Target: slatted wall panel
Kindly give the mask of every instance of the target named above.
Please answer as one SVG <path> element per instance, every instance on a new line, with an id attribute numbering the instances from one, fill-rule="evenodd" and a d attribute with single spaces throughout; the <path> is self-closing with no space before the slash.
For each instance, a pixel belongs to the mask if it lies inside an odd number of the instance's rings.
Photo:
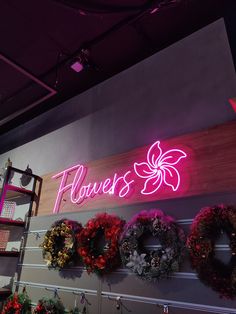
<path id="1" fill-rule="evenodd" d="M 1 256 L 0 261 L 0 288 L 4 287 L 5 288 L 9 288 L 11 285 L 11 278 L 13 278 L 16 270 L 17 265 L 18 257 L 6 256 Z M 10 251 L 12 247 L 17 248 L 19 248 L 20 244 L 19 240 L 20 240 L 23 234 L 23 229 L 21 226 L 1 225 L 0 226 L 1 230 L 9 230 L 10 232 L 8 243 L 6 250 Z"/>
<path id="2" fill-rule="evenodd" d="M 213 306 L 213 308 L 209 308 L 209 313 L 218 313 L 214 308 L 236 308 L 236 301 L 232 301 L 220 299 L 216 293 L 209 288 L 203 285 L 196 277 L 196 275 L 191 268 L 188 257 L 186 256 L 180 272 L 173 275 L 173 277 L 167 280 L 163 280 L 157 283 L 148 283 L 141 280 L 124 268 L 120 268 L 110 274 L 100 278 L 95 275 L 88 275 L 84 269 L 79 265 L 72 269 L 68 269 L 60 273 L 54 270 L 48 270 L 42 258 L 41 250 L 38 246 L 42 242 L 45 231 L 56 220 L 65 217 L 79 221 L 83 224 L 97 212 L 105 211 L 111 213 L 115 213 L 128 220 L 136 213 L 143 209 L 160 208 L 167 214 L 174 216 L 187 234 L 192 220 L 201 208 L 208 205 L 223 203 L 231 204 L 236 202 L 236 193 L 230 193 L 226 194 L 216 194 L 187 198 L 169 200 L 118 208 L 110 210 L 106 208 L 99 210 L 90 212 L 86 210 L 75 213 L 69 213 L 49 216 L 33 217 L 31 221 L 30 228 L 26 245 L 24 259 L 21 261 L 22 265 L 22 271 L 20 281 L 30 283 L 27 289 L 34 303 L 43 296 L 53 295 L 53 292 L 48 291 L 44 288 L 54 286 L 72 289 L 69 291 L 63 291 L 59 289 L 59 295 L 65 304 L 67 308 L 73 307 L 75 297 L 71 290 L 81 289 L 78 291 L 85 291 L 89 302 L 88 309 L 90 314 L 132 313 L 139 314 L 147 312 L 150 314 L 159 313 L 163 313 L 163 308 L 157 307 L 158 299 L 168 303 L 175 302 L 179 302 L 202 306 Z M 229 248 L 227 248 L 228 240 L 223 236 L 219 241 L 217 248 L 217 255 L 226 261 L 230 256 Z M 206 313 L 206 309 L 202 310 L 193 310 L 170 307 L 168 312 L 172 314 Z M 115 298 L 118 296 L 123 296 L 121 309 L 117 311 Z M 142 298 L 139 301 L 131 299 L 138 296 Z M 230 313 L 228 309 L 221 313 Z M 236 309 L 231 311 L 231 313 L 236 313 Z M 153 239 L 149 239 L 154 246 Z M 39 231 L 40 237 L 36 236 Z M 108 297 L 109 294 L 114 297 Z"/>

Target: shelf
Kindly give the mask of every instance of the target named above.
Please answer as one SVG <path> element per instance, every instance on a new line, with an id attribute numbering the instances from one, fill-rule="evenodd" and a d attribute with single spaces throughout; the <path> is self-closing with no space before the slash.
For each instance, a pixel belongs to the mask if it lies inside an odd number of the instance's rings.
<path id="1" fill-rule="evenodd" d="M 10 185 L 5 185 L 6 190 L 6 195 L 5 199 L 8 200 L 12 200 L 22 198 L 22 194 L 30 196 L 35 195 L 35 193 L 33 191 L 22 188 L 16 186 Z M 0 189 L 0 194 L 2 191 L 2 189 Z"/>
<path id="2" fill-rule="evenodd" d="M 0 217 L 0 224 L 9 225 L 17 226 L 21 226 L 23 227 L 25 226 L 25 222 L 23 221 L 14 220 L 6 218 Z"/>
<path id="3" fill-rule="evenodd" d="M 18 251 L 0 251 L 0 256 L 4 256 L 15 257 L 19 256 L 20 252 Z"/>
<path id="4" fill-rule="evenodd" d="M 30 219 L 32 212 L 37 213 L 42 185 L 42 178 L 25 171 L 8 166 L 4 174 L 4 179 L 0 188 L 0 211 L 3 217 L 0 216 L 0 229 L 3 229 L 2 244 L 1 248 L 7 250 L 3 251 L 0 251 L 0 262 L 4 265 L 1 269 L 1 276 L 10 277 L 5 280 L 7 285 L 3 288 L 0 288 L 0 309 L 3 301 L 12 293 L 11 289 L 13 278 L 20 278 L 21 275 L 22 265 L 19 266 L 19 259 L 23 258 L 25 245 L 25 238 L 23 234 L 28 231 Z M 12 172 L 16 173 L 17 176 L 13 182 L 11 182 L 12 176 Z M 27 185 L 27 180 L 23 180 L 29 177 L 33 179 L 31 183 Z M 14 233 L 14 237 L 10 237 L 11 241 L 6 243 L 7 238 Z M 17 220 L 11 218 L 13 218 L 22 217 L 24 221 L 16 219 Z M 19 174 L 22 175 L 18 183 L 17 180 Z M 4 286 L 4 282 L 2 282 L 0 286 Z M 18 250 L 20 251 L 11 251 L 11 249 Z M 8 203 L 7 201 L 11 201 L 15 203 Z M 14 216 L 11 215 L 14 209 Z M 27 206 L 20 206 L 25 205 Z"/>
<path id="5" fill-rule="evenodd" d="M 7 296 L 11 295 L 12 291 L 9 289 L 4 288 L 0 288 L 0 296 L 2 297 L 3 296 Z"/>

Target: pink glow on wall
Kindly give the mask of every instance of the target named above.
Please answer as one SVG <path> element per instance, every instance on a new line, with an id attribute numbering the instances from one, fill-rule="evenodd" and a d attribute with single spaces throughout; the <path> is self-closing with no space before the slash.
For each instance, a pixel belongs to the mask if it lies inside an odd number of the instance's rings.
<path id="1" fill-rule="evenodd" d="M 236 112 L 236 96 L 235 98 L 231 98 L 229 99 L 229 103 L 230 103 L 234 111 Z"/>
<path id="2" fill-rule="evenodd" d="M 143 179 L 145 179 L 144 186 L 141 192 L 144 195 L 149 195 L 154 193 L 162 186 L 163 182 L 167 185 L 171 187 L 174 192 L 179 188 L 180 182 L 180 175 L 178 171 L 174 166 L 178 164 L 181 159 L 187 157 L 186 153 L 179 149 L 172 149 L 167 151 L 163 154 L 159 140 L 152 145 L 148 151 L 147 156 L 147 161 L 139 163 L 134 162 L 134 170 L 137 175 Z"/>
<path id="3" fill-rule="evenodd" d="M 117 172 L 101 181 L 96 181 L 87 183 L 88 172 L 88 168 L 79 164 L 69 168 L 51 177 L 55 179 L 61 178 L 61 180 L 56 199 L 53 211 L 55 213 L 59 212 L 64 193 L 69 191 L 70 201 L 74 204 L 82 204 L 86 199 L 93 198 L 100 195 L 107 195 L 123 198 L 128 197 L 133 191 L 138 181 L 140 181 L 139 177 L 144 181 L 142 191 L 135 191 L 144 195 L 148 195 L 156 193 L 160 187 L 164 184 L 171 187 L 174 192 L 179 188 L 180 182 L 180 175 L 176 167 L 181 159 L 187 157 L 186 153 L 179 149 L 173 149 L 163 152 L 159 141 L 156 141 L 150 148 L 147 153 L 146 160 L 139 163 L 135 162 L 131 168 L 123 174 L 121 175 Z"/>

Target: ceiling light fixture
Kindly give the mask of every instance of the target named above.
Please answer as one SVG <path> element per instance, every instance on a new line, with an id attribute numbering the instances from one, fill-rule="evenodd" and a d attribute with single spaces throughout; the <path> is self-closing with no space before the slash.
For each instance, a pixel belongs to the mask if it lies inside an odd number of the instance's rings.
<path id="1" fill-rule="evenodd" d="M 85 68 L 91 67 L 91 62 L 90 64 L 89 59 L 90 51 L 87 49 L 82 49 L 78 54 L 73 60 L 71 64 L 70 65 L 71 69 L 78 73 L 79 72 L 80 72 Z"/>

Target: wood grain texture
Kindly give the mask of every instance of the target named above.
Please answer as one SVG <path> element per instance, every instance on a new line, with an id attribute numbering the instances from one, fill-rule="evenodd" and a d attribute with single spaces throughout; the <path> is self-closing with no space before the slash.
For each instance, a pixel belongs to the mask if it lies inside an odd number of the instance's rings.
<path id="1" fill-rule="evenodd" d="M 103 210 L 108 208 L 153 201 L 173 198 L 177 198 L 222 192 L 231 192 L 236 191 L 236 120 L 210 129 L 169 139 L 162 141 L 161 145 L 164 150 L 175 148 L 183 149 L 187 153 L 188 157 L 180 162 L 178 168 L 181 174 L 181 184 L 179 189 L 175 193 L 169 186 L 164 186 L 154 194 L 147 196 L 140 194 L 144 181 L 140 178 L 136 177 L 136 183 L 134 193 L 128 198 L 120 198 L 106 194 L 97 196 L 88 199 L 80 205 L 75 205 L 71 203 L 68 193 L 64 193 L 64 200 L 61 205 L 60 212 L 68 212 L 99 209 Z M 112 156 L 85 164 L 88 168 L 88 174 L 84 183 L 92 182 L 96 181 L 99 182 L 113 175 L 116 171 L 121 175 L 131 168 L 134 162 L 146 161 L 146 154 L 150 146 L 148 145 L 121 154 Z M 52 214 L 58 188 L 60 183 L 60 179 L 54 180 L 51 178 L 56 172 L 43 176 L 43 184 L 38 215 L 45 215 Z M 62 168 L 58 172 L 63 170 Z"/>

